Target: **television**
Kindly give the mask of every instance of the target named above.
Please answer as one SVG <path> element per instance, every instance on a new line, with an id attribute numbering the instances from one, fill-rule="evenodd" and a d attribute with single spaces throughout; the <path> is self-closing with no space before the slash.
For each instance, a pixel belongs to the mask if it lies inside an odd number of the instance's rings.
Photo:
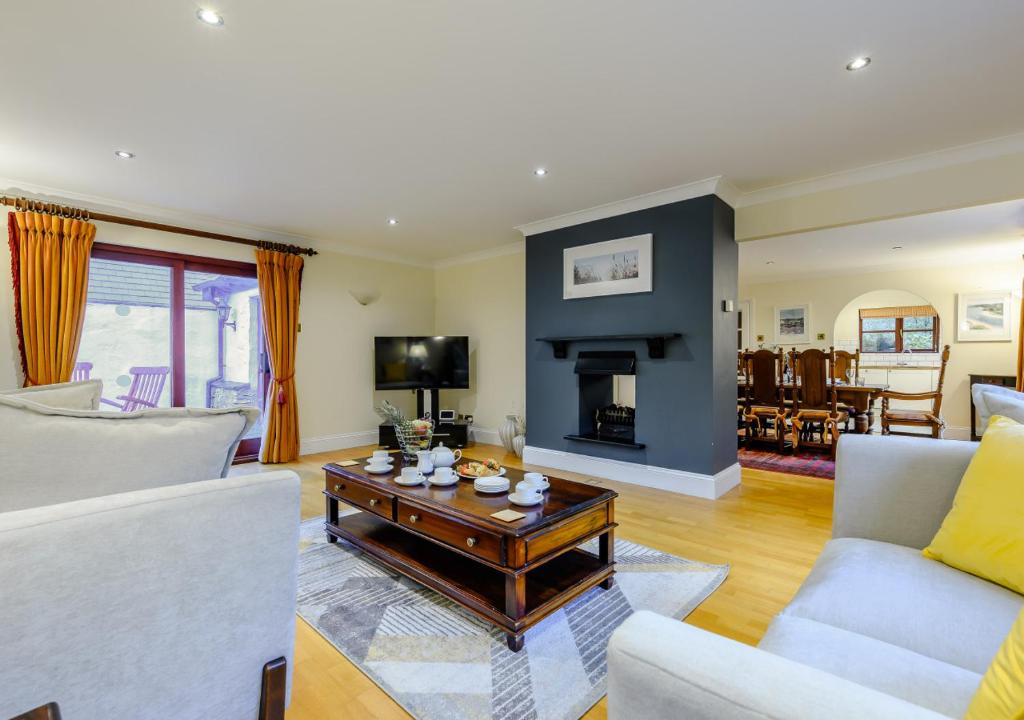
<path id="1" fill-rule="evenodd" d="M 410 389 L 469 389 L 469 361 L 468 336 L 379 337 L 375 338 L 375 386 L 377 390 Z"/>

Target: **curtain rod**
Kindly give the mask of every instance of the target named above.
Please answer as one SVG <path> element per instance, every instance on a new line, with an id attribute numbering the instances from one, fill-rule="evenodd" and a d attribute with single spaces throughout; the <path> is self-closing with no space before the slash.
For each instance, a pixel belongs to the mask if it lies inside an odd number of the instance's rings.
<path id="1" fill-rule="evenodd" d="M 229 235 L 107 214 L 20 197 L 11 197 L 4 195 L 0 197 L 0 205 L 12 206 L 17 210 L 23 210 L 46 213 L 68 218 L 106 222 L 129 226 L 228 242 L 281 252 L 313 256 L 319 254 L 315 249 L 282 243 L 255 240 Z"/>

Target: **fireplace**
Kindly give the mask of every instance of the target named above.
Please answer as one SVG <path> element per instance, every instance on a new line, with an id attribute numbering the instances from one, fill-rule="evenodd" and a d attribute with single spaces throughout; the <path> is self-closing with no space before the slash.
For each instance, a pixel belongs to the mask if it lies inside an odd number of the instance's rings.
<path id="1" fill-rule="evenodd" d="M 568 439 L 588 441 L 643 449 L 643 444 L 637 442 L 635 435 L 636 403 L 635 383 L 636 365 L 636 353 L 631 351 L 579 351 L 574 371 L 578 375 L 579 397 L 579 419 L 578 434 L 566 435 Z"/>

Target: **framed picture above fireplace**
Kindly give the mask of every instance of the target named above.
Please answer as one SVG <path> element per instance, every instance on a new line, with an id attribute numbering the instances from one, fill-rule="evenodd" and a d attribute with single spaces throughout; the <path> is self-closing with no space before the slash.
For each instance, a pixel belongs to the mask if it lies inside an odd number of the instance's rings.
<path id="1" fill-rule="evenodd" d="M 652 291 L 653 234 L 640 235 L 567 248 L 563 251 L 563 299 L 576 299 L 589 297 L 650 292 Z"/>

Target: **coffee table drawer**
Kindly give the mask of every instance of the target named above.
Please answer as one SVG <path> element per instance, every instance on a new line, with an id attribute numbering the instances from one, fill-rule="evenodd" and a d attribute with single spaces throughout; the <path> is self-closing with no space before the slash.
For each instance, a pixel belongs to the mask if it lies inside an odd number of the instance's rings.
<path id="1" fill-rule="evenodd" d="M 398 524 L 469 553 L 497 564 L 503 564 L 502 540 L 500 536 L 482 531 L 398 500 Z"/>
<path id="2" fill-rule="evenodd" d="M 328 475 L 326 489 L 328 493 L 352 505 L 365 509 L 389 520 L 393 520 L 394 505 L 395 499 L 393 495 L 372 489 L 348 480 Z"/>

